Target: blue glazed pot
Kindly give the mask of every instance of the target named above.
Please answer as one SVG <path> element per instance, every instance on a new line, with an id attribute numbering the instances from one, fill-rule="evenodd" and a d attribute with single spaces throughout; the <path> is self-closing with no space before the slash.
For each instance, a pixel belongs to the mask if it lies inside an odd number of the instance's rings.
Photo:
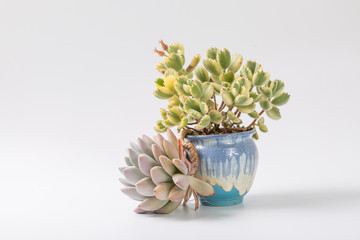
<path id="1" fill-rule="evenodd" d="M 249 190 L 252 185 L 256 172 L 258 161 L 258 151 L 254 140 L 252 137 L 256 130 L 251 130 L 246 132 L 220 135 L 209 135 L 187 136 L 186 140 L 193 143 L 198 152 L 200 160 L 199 168 L 195 176 L 198 178 L 208 182 L 212 185 L 215 191 L 215 196 L 200 196 L 201 204 L 209 206 L 226 206 L 238 204 L 242 202 L 245 195 Z"/>

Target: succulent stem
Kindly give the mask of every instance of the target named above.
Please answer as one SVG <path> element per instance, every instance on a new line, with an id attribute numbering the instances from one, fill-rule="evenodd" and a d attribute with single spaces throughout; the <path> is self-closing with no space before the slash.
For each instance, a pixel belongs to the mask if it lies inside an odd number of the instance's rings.
<path id="1" fill-rule="evenodd" d="M 216 111 L 217 109 L 217 105 L 215 93 L 213 95 L 214 105 Z"/>
<path id="2" fill-rule="evenodd" d="M 255 124 L 258 119 L 259 118 L 255 119 L 254 119 L 250 125 L 245 128 L 245 130 L 249 130 L 254 124 L 255 126 Z M 264 112 L 264 110 L 262 110 L 259 114 L 260 117 Z"/>

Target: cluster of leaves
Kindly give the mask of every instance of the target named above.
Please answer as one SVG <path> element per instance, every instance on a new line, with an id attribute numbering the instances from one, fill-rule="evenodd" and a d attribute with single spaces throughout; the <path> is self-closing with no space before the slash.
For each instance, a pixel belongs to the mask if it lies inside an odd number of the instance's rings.
<path id="1" fill-rule="evenodd" d="M 207 59 L 203 60 L 203 66 L 197 66 L 200 61 L 200 55 L 194 56 L 188 67 L 184 68 L 185 60 L 183 44 L 175 43 L 168 46 L 161 41 L 163 51 L 154 50 L 165 59 L 157 65 L 157 70 L 164 76 L 155 80 L 156 88 L 154 95 L 158 98 L 168 100 L 168 109 L 160 109 L 163 120 L 158 120 L 154 129 L 159 132 L 164 132 L 168 129 L 175 126 L 179 129 L 188 128 L 203 134 L 217 134 L 246 131 L 257 126 L 262 132 L 267 132 L 267 128 L 264 123 L 264 118 L 260 116 L 265 112 L 269 118 L 276 120 L 281 118 L 278 106 L 282 106 L 288 102 L 290 94 L 283 92 L 284 84 L 281 80 L 270 80 L 270 74 L 263 71 L 263 67 L 254 61 L 248 61 L 241 67 L 243 60 L 242 55 L 238 54 L 231 55 L 227 49 L 221 50 L 214 47 L 207 50 Z M 246 127 L 240 118 L 240 114 L 247 114 L 254 120 Z M 257 104 L 262 110 L 257 111 Z M 258 138 L 257 133 L 253 137 Z"/>

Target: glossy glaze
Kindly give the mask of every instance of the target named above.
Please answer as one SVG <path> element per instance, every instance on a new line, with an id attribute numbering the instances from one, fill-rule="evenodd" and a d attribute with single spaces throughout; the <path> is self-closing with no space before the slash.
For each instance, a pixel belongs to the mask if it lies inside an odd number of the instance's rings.
<path id="1" fill-rule="evenodd" d="M 189 136 L 185 140 L 192 142 L 196 148 L 198 152 L 200 160 L 200 165 L 195 177 L 206 181 L 213 185 L 215 191 L 215 195 L 210 197 L 200 196 L 201 204 L 211 206 L 224 206 L 238 204 L 242 202 L 244 195 L 248 192 L 252 185 L 256 172 L 258 161 L 258 151 L 252 136 L 256 132 L 253 130 L 247 132 L 221 135 Z"/>

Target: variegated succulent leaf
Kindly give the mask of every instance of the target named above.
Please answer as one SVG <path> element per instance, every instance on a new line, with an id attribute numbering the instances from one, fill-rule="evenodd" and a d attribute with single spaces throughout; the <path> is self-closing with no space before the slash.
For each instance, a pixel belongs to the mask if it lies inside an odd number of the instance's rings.
<path id="1" fill-rule="evenodd" d="M 201 62 L 199 53 L 191 58 L 190 62 L 185 64 L 184 46 L 178 42 L 168 45 L 161 41 L 161 46 L 164 51 L 155 51 L 164 59 L 155 68 L 163 75 L 155 80 L 155 89 L 154 94 L 157 98 L 168 100 L 168 106 L 160 110 L 162 119 L 156 122 L 155 130 L 160 133 L 166 132 L 168 128 L 175 127 L 179 129 L 191 129 L 199 134 L 220 134 L 251 130 L 264 113 L 270 118 L 276 120 L 281 118 L 279 108 L 289 101 L 290 95 L 284 91 L 284 83 L 279 79 L 271 80 L 268 72 L 264 71 L 262 65 L 250 59 L 244 63 L 242 55 L 236 53 L 231 56 L 228 49 L 221 50 L 215 47 L 209 48 L 204 59 Z M 240 119 L 245 115 L 256 120 L 247 125 Z M 260 128 L 265 132 L 265 127 Z"/>

